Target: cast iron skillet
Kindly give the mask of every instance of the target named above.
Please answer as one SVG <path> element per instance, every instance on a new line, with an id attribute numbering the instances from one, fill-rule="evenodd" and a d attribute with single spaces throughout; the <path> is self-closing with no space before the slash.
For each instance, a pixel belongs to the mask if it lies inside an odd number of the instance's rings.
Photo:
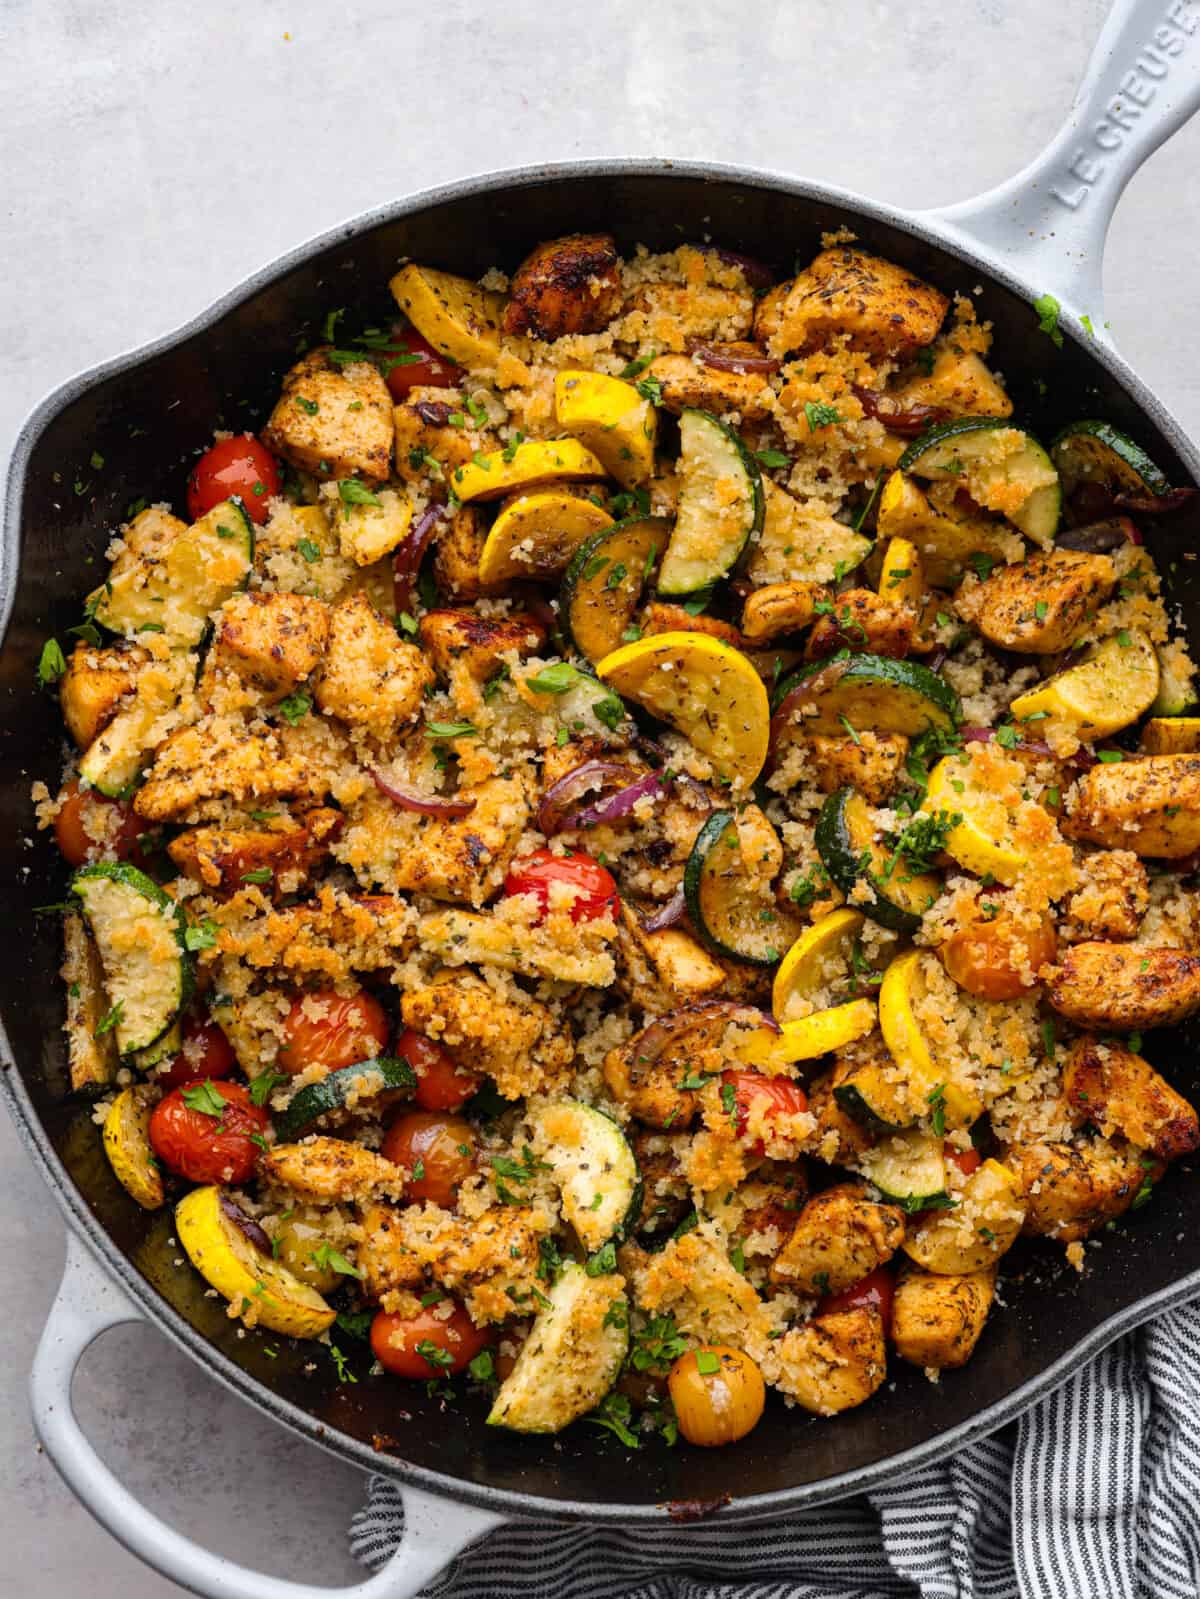
<path id="1" fill-rule="evenodd" d="M 924 1376 L 900 1364 L 872 1403 L 828 1422 L 774 1405 L 748 1440 L 724 1452 L 648 1447 L 631 1456 L 598 1430 L 579 1424 L 554 1443 L 485 1430 L 481 1406 L 463 1402 L 449 1415 L 417 1385 L 338 1382 L 333 1363 L 307 1345 L 266 1359 L 261 1336 L 241 1338 L 193 1271 L 176 1268 L 170 1212 L 148 1220 L 110 1176 L 89 1111 L 67 1095 L 55 918 L 33 918 L 33 907 L 61 899 L 66 876 L 45 840 L 31 851 L 30 779 L 57 771 L 61 736 L 57 704 L 34 684 L 41 642 L 75 622 L 111 528 L 135 496 L 180 501 L 186 465 L 217 422 L 237 428 L 261 422 L 302 333 L 334 305 L 372 316 L 387 314 L 386 282 L 403 255 L 474 276 L 495 262 L 511 268 L 534 242 L 576 229 L 612 229 L 622 246 L 666 247 L 700 237 L 770 260 L 782 274 L 817 251 L 821 231 L 851 224 L 863 244 L 948 290 L 980 288 L 978 311 L 996 324 L 996 357 L 1027 421 L 1043 438 L 1073 416 L 1102 415 L 1138 437 L 1177 485 L 1198 478 L 1200 455 L 1099 334 L 1089 338 L 1079 313 L 1101 330 L 1099 275 L 1103 236 L 1118 195 L 1137 164 L 1200 103 L 1200 39 L 1191 16 L 1169 25 L 1157 0 L 1117 0 L 1068 125 L 1038 162 L 998 192 L 939 215 L 910 216 L 848 194 L 760 172 L 659 162 L 609 162 L 525 170 L 466 181 L 385 207 L 309 244 L 250 281 L 181 333 L 70 382 L 38 407 L 19 439 L 9 479 L 0 618 L 9 622 L 0 668 L 0 858 L 12 936 L 0 973 L 2 1087 L 23 1137 L 71 1225 L 68 1269 L 32 1374 L 35 1420 L 51 1457 L 83 1501 L 124 1543 L 168 1576 L 201 1594 L 283 1599 L 314 1591 L 234 1568 L 155 1520 L 111 1477 L 77 1427 L 68 1400 L 70 1376 L 83 1349 L 104 1327 L 145 1315 L 239 1394 L 334 1453 L 404 1482 L 412 1537 L 383 1573 L 346 1593 L 412 1595 L 464 1545 L 504 1517 L 525 1514 L 621 1522 L 661 1518 L 669 1501 L 734 1500 L 714 1513 L 741 1520 L 811 1505 L 879 1484 L 1007 1421 L 1099 1347 L 1157 1310 L 1200 1292 L 1200 1188 L 1177 1167 L 1144 1209 L 1106 1236 L 1081 1279 L 1050 1252 L 1010 1257 L 1005 1296 L 968 1368 L 945 1376 L 933 1402 Z M 1149 527 L 1151 548 L 1200 639 L 1200 578 L 1190 560 L 1200 525 L 1196 510 Z M 1147 1052 L 1193 1098 L 1199 1089 L 1186 1031 L 1153 1035 Z M 1029 300 L 1051 289 L 1062 303 L 1063 349 L 1041 333 Z M 92 450 L 106 458 L 102 475 L 88 469 Z"/>

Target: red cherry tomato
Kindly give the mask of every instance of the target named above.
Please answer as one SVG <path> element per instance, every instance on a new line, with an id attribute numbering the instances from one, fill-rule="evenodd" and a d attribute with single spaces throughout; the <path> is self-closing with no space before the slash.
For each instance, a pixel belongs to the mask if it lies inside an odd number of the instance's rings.
<path id="1" fill-rule="evenodd" d="M 404 1198 L 413 1201 L 430 1200 L 448 1209 L 454 1205 L 459 1185 L 473 1171 L 476 1142 L 474 1130 L 467 1120 L 432 1111 L 412 1111 L 401 1114 L 390 1125 L 381 1144 L 381 1154 L 411 1172 L 404 1185 Z"/>
<path id="2" fill-rule="evenodd" d="M 280 1069 L 295 1075 L 316 1064 L 334 1070 L 372 1058 L 381 1052 L 387 1041 L 389 1030 L 386 1014 L 377 1000 L 363 990 L 346 998 L 329 990 L 303 995 L 294 1001 L 283 1024 L 284 1042 L 279 1051 L 278 1062 Z"/>
<path id="3" fill-rule="evenodd" d="M 418 1080 L 414 1096 L 416 1103 L 424 1109 L 431 1111 L 457 1111 L 476 1093 L 483 1079 L 479 1074 L 460 1068 L 446 1048 L 412 1029 L 402 1032 L 395 1045 L 394 1053 L 409 1064 L 417 1074 Z"/>
<path id="4" fill-rule="evenodd" d="M 252 521 L 260 524 L 268 520 L 268 500 L 281 493 L 281 478 L 275 459 L 259 441 L 249 433 L 215 442 L 196 462 L 187 480 L 187 505 L 190 518 L 195 521 L 218 504 L 233 496 L 240 496 Z"/>
<path id="5" fill-rule="evenodd" d="M 745 1133 L 756 1101 L 764 1103 L 766 1116 L 774 1114 L 792 1115 L 806 1110 L 808 1105 L 806 1092 L 798 1083 L 786 1078 L 772 1077 L 750 1070 L 726 1071 L 722 1077 L 722 1085 L 733 1088 L 735 1126 L 739 1137 Z M 761 1155 L 766 1151 L 761 1138 L 752 1145 L 753 1152 Z"/>
<path id="6" fill-rule="evenodd" d="M 575 890 L 576 895 L 570 909 L 571 920 L 576 923 L 615 914 L 617 909 L 617 892 L 615 880 L 605 867 L 585 853 L 577 851 L 568 856 L 560 856 L 543 847 L 521 860 L 505 880 L 504 891 L 509 895 L 532 894 L 537 897 L 544 917 L 550 911 L 552 884 L 564 884 Z"/>
<path id="7" fill-rule="evenodd" d="M 127 801 L 106 798 L 94 790 L 82 788 L 77 780 L 72 780 L 55 821 L 55 836 L 57 844 L 68 863 L 77 867 L 98 859 L 103 855 L 115 854 L 118 859 L 140 859 L 139 841 L 142 835 L 151 829 L 152 824 L 136 814 Z"/>
<path id="8" fill-rule="evenodd" d="M 403 403 L 413 387 L 452 388 L 458 386 L 463 370 L 447 356 L 442 354 L 411 326 L 395 328 L 390 346 L 378 354 L 388 388 L 394 399 Z"/>
<path id="9" fill-rule="evenodd" d="M 150 1116 L 149 1137 L 156 1156 L 171 1172 L 197 1183 L 241 1184 L 252 1177 L 260 1148 L 252 1141 L 254 1134 L 261 1138 L 270 1122 L 269 1111 L 254 1104 L 246 1088 L 238 1083 L 224 1082 L 175 1089 L 161 1100 Z"/>
<path id="10" fill-rule="evenodd" d="M 235 1054 L 225 1034 L 214 1021 L 192 1016 L 185 1021 L 182 1030 L 182 1047 L 167 1069 L 154 1079 L 166 1089 L 175 1089 L 208 1079 L 218 1081 L 229 1077 L 236 1064 Z"/>
<path id="11" fill-rule="evenodd" d="M 819 1301 L 818 1314 L 862 1308 L 876 1308 L 880 1313 L 886 1335 L 891 1333 L 894 1279 L 891 1269 L 885 1265 L 881 1265 L 859 1281 L 839 1293 L 825 1296 Z"/>
<path id="12" fill-rule="evenodd" d="M 492 1340 L 491 1330 L 477 1328 L 463 1308 L 455 1303 L 449 1315 L 445 1314 L 447 1301 L 420 1310 L 412 1317 L 381 1311 L 375 1315 L 370 1332 L 370 1341 L 375 1356 L 384 1369 L 398 1376 L 419 1380 L 453 1375 L 463 1370 Z"/>
<path id="13" fill-rule="evenodd" d="M 957 1166 L 964 1176 L 969 1176 L 982 1164 L 982 1156 L 977 1149 L 972 1148 L 965 1150 L 947 1149 L 945 1154 Z"/>

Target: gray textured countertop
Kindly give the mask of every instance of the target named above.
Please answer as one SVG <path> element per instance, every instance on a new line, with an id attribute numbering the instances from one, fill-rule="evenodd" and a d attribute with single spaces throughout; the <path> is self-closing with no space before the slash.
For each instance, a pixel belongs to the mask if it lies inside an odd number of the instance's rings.
<path id="1" fill-rule="evenodd" d="M 1058 124 L 1106 8 L 1104 0 L 963 0 L 955 6 L 896 0 L 747 0 L 733 8 L 687 0 L 516 0 L 506 7 L 365 0 L 348 7 L 289 0 L 185 6 L 173 0 L 0 0 L 0 119 L 5 157 L 0 273 L 8 302 L 0 364 L 0 448 L 5 452 L 28 407 L 70 373 L 168 331 L 270 258 L 344 218 L 416 188 L 493 167 L 580 156 L 665 155 L 757 164 L 841 184 L 902 204 L 925 205 L 962 198 L 1017 170 Z M 357 1472 L 292 1439 L 228 1396 L 152 1331 L 124 1329 L 99 1343 L 84 1364 L 76 1393 L 87 1430 L 131 1487 L 173 1522 L 241 1560 L 315 1581 L 351 1580 L 343 1532 L 362 1485 Z M 78 1508 L 34 1443 L 24 1395 L 29 1359 L 62 1270 L 63 1224 L 5 1119 L 0 1116 L 0 1250 L 10 1277 L 0 1335 L 0 1596 L 51 1593 L 101 1599 L 162 1599 L 181 1591 L 140 1567 Z M 1107 315 L 1124 352 L 1194 433 L 1200 430 L 1200 340 L 1194 266 L 1200 242 L 1200 118 L 1138 175 L 1117 212 L 1106 265 Z"/>

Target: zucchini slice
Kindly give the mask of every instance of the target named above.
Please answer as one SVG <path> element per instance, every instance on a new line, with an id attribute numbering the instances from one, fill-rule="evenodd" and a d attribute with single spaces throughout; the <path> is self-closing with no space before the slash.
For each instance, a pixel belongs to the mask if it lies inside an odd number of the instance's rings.
<path id="1" fill-rule="evenodd" d="M 1171 489 L 1168 478 L 1132 439 L 1105 421 L 1092 419 L 1074 422 L 1061 430 L 1051 443 L 1050 454 L 1061 480 L 1068 522 L 1078 527 L 1095 520 L 1096 503 L 1104 504 L 1120 493 L 1149 498 L 1165 494 Z"/>
<path id="2" fill-rule="evenodd" d="M 603 529 L 577 549 L 566 571 L 560 593 L 560 613 L 574 647 L 593 665 L 617 649 L 625 639 L 656 561 L 666 549 L 671 529 L 665 518 L 636 517 Z"/>
<path id="3" fill-rule="evenodd" d="M 849 785 L 831 794 L 822 807 L 813 836 L 821 860 L 832 881 L 848 898 L 865 881 L 874 896 L 868 901 L 855 896 L 851 902 L 875 922 L 891 930 L 908 934 L 915 932 L 923 916 L 940 894 L 940 879 L 930 873 L 914 874 L 899 855 L 889 852 L 877 838 L 874 816 L 862 795 Z"/>
<path id="4" fill-rule="evenodd" d="M 557 1433 L 596 1406 L 617 1379 L 629 1347 L 629 1317 L 623 1279 L 615 1275 L 589 1276 L 583 1266 L 569 1261 L 550 1290 L 547 1304 L 540 1310 L 510 1375 L 501 1385 L 487 1419 L 490 1426 L 502 1426 L 521 1433 Z"/>
<path id="5" fill-rule="evenodd" d="M 165 1202 L 164 1185 L 149 1138 L 148 1128 L 154 1095 L 143 1086 L 125 1088 L 115 1099 L 104 1121 L 102 1139 L 105 1153 L 117 1179 L 138 1205 L 147 1210 L 159 1209 Z"/>
<path id="6" fill-rule="evenodd" d="M 785 733 L 789 725 L 804 733 L 846 736 L 847 728 L 916 735 L 931 728 L 950 732 L 962 717 L 957 693 L 943 678 L 916 661 L 862 654 L 843 659 L 809 664 L 787 677 L 776 692 L 777 717 L 786 723 L 778 732 Z M 816 711 L 787 723 L 786 700 L 795 693 L 792 704 L 796 712 L 814 705 Z"/>
<path id="7" fill-rule="evenodd" d="M 724 810 L 711 815 L 698 834 L 684 869 L 683 887 L 689 918 L 700 941 L 715 954 L 757 966 L 770 967 L 781 959 L 779 917 L 771 900 L 747 893 L 747 877 L 733 811 Z M 764 921 L 764 910 L 771 919 Z"/>
<path id="8" fill-rule="evenodd" d="M 890 1063 L 864 1062 L 853 1068 L 833 1090 L 834 1099 L 841 1108 L 870 1129 L 883 1132 L 898 1132 L 910 1127 L 918 1118 L 906 1083 L 891 1080 L 896 1068 Z"/>
<path id="9" fill-rule="evenodd" d="M 189 1000 L 192 988 L 192 966 L 185 947 L 185 919 L 181 908 L 147 875 L 126 863 L 100 863 L 79 869 L 72 880 L 71 889 L 82 901 L 83 912 L 98 949 L 111 1008 L 109 1025 L 122 1055 L 148 1048 L 165 1032 Z"/>
<path id="10" fill-rule="evenodd" d="M 1013 426 L 1008 419 L 993 417 L 962 417 L 934 426 L 912 443 L 900 458 L 898 469 L 929 478 L 949 478 L 960 481 L 976 504 L 1002 514 L 1036 543 L 1044 547 L 1052 543 L 1061 515 L 1062 487 L 1057 470 L 1045 449 L 1033 436 Z"/>
<path id="11" fill-rule="evenodd" d="M 176 1233 L 193 1266 L 208 1283 L 243 1313 L 253 1310 L 257 1325 L 286 1336 L 316 1339 L 335 1321 L 335 1312 L 319 1293 L 253 1242 L 236 1220 L 236 1210 L 228 1204 L 218 1186 L 193 1188 L 175 1208 Z"/>
<path id="12" fill-rule="evenodd" d="M 146 631 L 162 632 L 173 647 L 192 648 L 200 641 L 211 613 L 248 582 L 255 549 L 253 525 L 240 499 L 235 497 L 216 506 L 169 543 L 161 556 L 137 556 L 126 565 L 119 559 L 108 582 L 89 596 L 88 613 L 108 630 L 133 638 Z"/>
<path id="13" fill-rule="evenodd" d="M 104 974 L 96 944 L 82 915 L 66 915 L 63 919 L 64 956 L 60 974 L 66 987 L 66 1017 L 64 1025 L 67 1041 L 70 1083 L 72 1091 L 94 1095 L 115 1079 L 120 1065 L 115 1040 L 110 1030 L 97 1032 L 109 1008 L 104 982 Z"/>
<path id="14" fill-rule="evenodd" d="M 1195 707 L 1196 699 L 1191 676 L 1181 676 L 1175 668 L 1172 651 L 1159 648 L 1157 652 L 1159 671 L 1159 688 L 1150 709 L 1153 717 L 1180 717 Z"/>
<path id="15" fill-rule="evenodd" d="M 1024 1222 L 1027 1206 L 1024 1193 L 1013 1171 L 997 1160 L 987 1158 L 965 1181 L 958 1206 L 935 1209 L 916 1226 L 907 1229 L 901 1249 L 924 1270 L 947 1276 L 965 1275 L 988 1269 L 1014 1244 Z"/>
<path id="16" fill-rule="evenodd" d="M 145 1049 L 136 1051 L 130 1056 L 128 1063 L 133 1069 L 144 1073 L 169 1060 L 180 1052 L 183 1040 L 181 1023 L 178 1016 L 160 1037 L 152 1044 Z"/>
<path id="17" fill-rule="evenodd" d="M 899 1205 L 909 1214 L 928 1209 L 944 1209 L 952 1207 L 946 1189 L 946 1170 L 942 1138 L 917 1129 L 910 1129 L 886 1138 L 857 1157 L 857 1169 L 877 1189 L 886 1201 Z"/>
<path id="18" fill-rule="evenodd" d="M 657 590 L 663 596 L 689 595 L 710 586 L 730 573 L 752 535 L 761 531 L 765 512 L 761 472 L 752 454 L 733 430 L 708 412 L 688 408 L 680 416 L 681 453 L 679 467 L 681 486 L 676 522 L 658 577 Z"/>
<path id="19" fill-rule="evenodd" d="M 139 778 L 146 756 L 154 745 L 156 723 L 175 706 L 184 689 L 194 657 L 180 652 L 165 663 L 154 662 L 141 667 L 133 698 L 97 736 L 79 760 L 80 776 L 106 797 L 116 797 Z"/>
<path id="20" fill-rule="evenodd" d="M 621 1242 L 640 1214 L 642 1190 L 638 1165 L 630 1145 L 619 1125 L 603 1112 L 575 1099 L 545 1101 L 530 1112 L 529 1119 L 534 1131 L 532 1145 L 536 1154 L 548 1163 L 561 1195 L 563 1213 L 590 1255 L 611 1240 Z"/>
<path id="21" fill-rule="evenodd" d="M 328 1076 L 301 1089 L 284 1110 L 273 1117 L 277 1137 L 282 1142 L 292 1142 L 304 1134 L 317 1119 L 332 1112 L 346 1109 L 352 1093 L 373 1100 L 377 1094 L 397 1092 L 411 1096 L 417 1085 L 416 1073 L 406 1061 L 381 1056 L 332 1071 Z"/>

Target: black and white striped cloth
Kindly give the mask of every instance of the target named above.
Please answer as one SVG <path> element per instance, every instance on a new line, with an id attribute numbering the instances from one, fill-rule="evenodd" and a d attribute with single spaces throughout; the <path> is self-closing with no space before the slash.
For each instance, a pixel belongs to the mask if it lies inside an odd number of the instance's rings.
<path id="1" fill-rule="evenodd" d="M 738 1530 L 730 1525 L 618 1529 L 541 1522 L 504 1526 L 467 1551 L 427 1593 L 442 1599 L 675 1599 L 1196 1599 L 1200 1592 L 1200 1302 L 1174 1311 L 1110 1347 L 1007 1430 L 869 1496 Z M 366 1566 L 379 1565 L 395 1548 L 404 1527 L 400 1492 L 377 1476 L 351 1528 L 351 1551 Z"/>

